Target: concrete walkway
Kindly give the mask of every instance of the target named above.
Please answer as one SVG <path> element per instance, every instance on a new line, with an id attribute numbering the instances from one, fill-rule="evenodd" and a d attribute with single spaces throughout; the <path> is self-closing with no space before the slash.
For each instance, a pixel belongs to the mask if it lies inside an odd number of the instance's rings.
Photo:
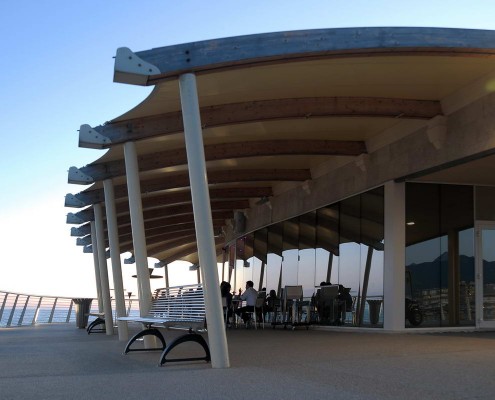
<path id="1" fill-rule="evenodd" d="M 227 331 L 232 368 L 226 369 L 212 369 L 211 365 L 203 362 L 168 364 L 161 368 L 157 366 L 159 352 L 122 354 L 125 343 L 119 342 L 117 337 L 100 334 L 87 335 L 85 331 L 66 324 L 0 329 L 0 396 L 1 400 L 22 399 L 182 399 L 332 399 L 495 399 L 495 332 L 424 334 L 394 334 L 334 332 L 301 329 L 295 331 L 279 329 L 251 330 L 239 329 Z M 195 349 L 178 347 L 177 354 Z M 177 332 L 168 332 L 166 337 L 175 336 Z"/>

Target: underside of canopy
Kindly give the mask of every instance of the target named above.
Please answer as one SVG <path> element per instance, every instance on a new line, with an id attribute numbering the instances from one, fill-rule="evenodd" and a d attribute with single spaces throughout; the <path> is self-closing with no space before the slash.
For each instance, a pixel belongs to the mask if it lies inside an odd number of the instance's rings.
<path id="1" fill-rule="evenodd" d="M 263 34 L 184 44 L 134 53 L 127 49 L 118 49 L 115 65 L 115 82 L 155 86 L 146 100 L 120 117 L 98 127 L 81 126 L 80 147 L 107 149 L 104 155 L 92 163 L 69 171 L 69 183 L 89 185 L 87 189 L 66 197 L 66 206 L 82 208 L 68 217 L 68 222 L 80 225 L 71 231 L 81 246 L 91 246 L 89 222 L 95 218 L 90 205 L 104 202 L 103 181 L 111 178 L 114 184 L 121 251 L 133 251 L 123 144 L 129 141 L 135 142 L 138 155 L 147 251 L 149 255 L 167 263 L 180 259 L 197 264 L 198 260 L 177 76 L 186 72 L 196 73 L 216 248 L 218 255 L 226 243 L 250 231 L 323 207 L 347 195 L 345 179 L 364 180 L 361 187 L 375 187 L 390 178 L 477 184 L 495 184 L 492 154 L 478 154 L 462 164 L 440 159 L 435 165 L 421 165 L 400 141 L 414 133 L 422 132 L 435 147 L 444 148 L 444 132 L 452 122 L 450 117 L 467 105 L 495 91 L 495 31 L 422 28 L 349 28 Z M 370 163 L 382 165 L 404 153 L 404 172 L 397 171 L 395 175 L 370 172 Z M 383 238 L 369 224 L 369 243 L 378 247 Z M 346 239 L 354 240 L 351 227 Z M 481 173 L 476 163 L 486 165 Z"/>

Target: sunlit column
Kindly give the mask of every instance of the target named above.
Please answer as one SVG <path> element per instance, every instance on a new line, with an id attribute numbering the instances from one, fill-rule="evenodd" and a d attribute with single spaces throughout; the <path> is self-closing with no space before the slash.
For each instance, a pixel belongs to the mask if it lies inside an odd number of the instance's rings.
<path id="1" fill-rule="evenodd" d="M 405 329 L 405 216 L 405 184 L 391 181 L 385 184 L 385 200 L 384 209 L 385 209 L 384 238 L 384 330 L 400 331 Z"/>
<path id="2" fill-rule="evenodd" d="M 103 302 L 102 297 L 101 284 L 99 264 L 98 253 L 96 233 L 95 222 L 90 220 L 91 236 L 92 250 L 95 272 L 95 277 L 97 293 L 98 309 L 98 313 L 103 313 Z"/>
<path id="3" fill-rule="evenodd" d="M 126 171 L 131 223 L 135 261 L 136 265 L 140 315 L 144 316 L 148 313 L 151 302 L 151 290 L 146 247 L 145 234 L 141 195 L 137 154 L 134 142 L 128 142 L 124 144 L 124 148 Z"/>
<path id="4" fill-rule="evenodd" d="M 107 335 L 113 335 L 113 320 L 111 302 L 109 281 L 105 247 L 105 237 L 101 204 L 94 204 L 93 206 L 95 219 L 96 237 L 97 239 L 98 255 L 100 274 L 103 305 L 103 310 L 105 317 L 105 326 Z"/>
<path id="5" fill-rule="evenodd" d="M 230 366 L 220 292 L 218 288 L 219 281 L 209 195 L 204 150 L 195 75 L 187 72 L 179 77 L 180 92 L 190 183 L 200 266 L 202 270 L 206 305 L 206 315 L 208 323 L 208 335 L 213 368 L 226 368 Z"/>
<path id="6" fill-rule="evenodd" d="M 118 233 L 118 228 L 115 201 L 114 189 L 113 184 L 111 179 L 107 179 L 103 181 L 105 198 L 105 204 L 106 216 L 109 244 L 113 278 L 117 317 L 125 317 L 126 315 L 125 299 L 120 256 L 120 247 Z M 117 321 L 119 340 L 124 341 L 128 340 L 128 326 L 126 321 Z"/>
<path id="7" fill-rule="evenodd" d="M 140 316 L 145 317 L 150 310 L 152 296 L 151 292 L 150 277 L 148 267 L 146 243 L 142 205 L 137 152 L 134 141 L 124 143 L 124 150 L 130 214 L 134 253 L 136 266 Z M 147 335 L 144 339 L 145 348 L 149 348 L 156 347 L 156 342 L 154 337 Z"/>
<path id="8" fill-rule="evenodd" d="M 166 288 L 168 288 L 170 287 L 169 278 L 168 264 L 167 263 L 164 267 L 164 275 Z"/>

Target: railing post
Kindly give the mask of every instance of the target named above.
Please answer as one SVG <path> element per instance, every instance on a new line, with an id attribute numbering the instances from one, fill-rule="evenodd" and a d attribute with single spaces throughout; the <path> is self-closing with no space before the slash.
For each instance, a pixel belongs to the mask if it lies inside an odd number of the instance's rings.
<path id="1" fill-rule="evenodd" d="M 36 310 L 34 314 L 33 319 L 31 325 L 34 325 L 37 321 L 38 316 L 39 314 L 40 308 L 42 301 L 43 297 L 40 297 L 38 303 Z"/>
<path id="2" fill-rule="evenodd" d="M 56 297 L 52 307 L 51 313 L 49 318 L 48 323 L 52 323 L 53 318 L 56 306 L 58 299 L 58 297 Z"/>
<path id="3" fill-rule="evenodd" d="M 30 297 L 30 295 L 27 296 L 27 297 L 22 311 L 17 325 L 20 326 L 21 326 L 24 318 L 25 313 Z"/>
<path id="4" fill-rule="evenodd" d="M 0 310 L 0 322 L 1 322 L 3 315 L 7 299 L 9 295 L 9 293 L 5 293 L 4 300 L 3 298 L 2 306 Z"/>
<path id="5" fill-rule="evenodd" d="M 66 323 L 69 323 L 70 322 L 70 318 L 73 306 L 73 300 L 71 300 L 71 301 L 68 312 L 66 319 Z"/>
<path id="6" fill-rule="evenodd" d="M 17 294 L 13 305 L 11 311 L 9 318 L 7 322 L 7 327 L 10 326 L 14 315 L 15 310 L 19 296 L 19 294 Z"/>

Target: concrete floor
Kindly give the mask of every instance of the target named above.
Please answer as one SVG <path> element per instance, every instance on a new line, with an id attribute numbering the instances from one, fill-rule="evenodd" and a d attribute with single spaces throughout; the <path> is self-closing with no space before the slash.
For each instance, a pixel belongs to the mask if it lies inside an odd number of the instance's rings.
<path id="1" fill-rule="evenodd" d="M 495 332 L 419 334 L 383 334 L 371 332 L 338 332 L 298 329 L 294 331 L 280 328 L 260 330 L 237 329 L 228 331 L 229 352 L 232 367 L 228 369 L 212 369 L 210 364 L 202 362 L 169 364 L 157 367 L 159 352 L 122 354 L 125 344 L 116 337 L 99 334 L 87 335 L 85 331 L 66 324 L 0 329 L 0 399 L 134 399 L 138 398 L 177 399 L 324 399 L 495 399 Z M 195 350 L 196 343 L 177 348 L 177 356 Z M 166 332 L 166 339 L 175 336 L 178 332 Z"/>

